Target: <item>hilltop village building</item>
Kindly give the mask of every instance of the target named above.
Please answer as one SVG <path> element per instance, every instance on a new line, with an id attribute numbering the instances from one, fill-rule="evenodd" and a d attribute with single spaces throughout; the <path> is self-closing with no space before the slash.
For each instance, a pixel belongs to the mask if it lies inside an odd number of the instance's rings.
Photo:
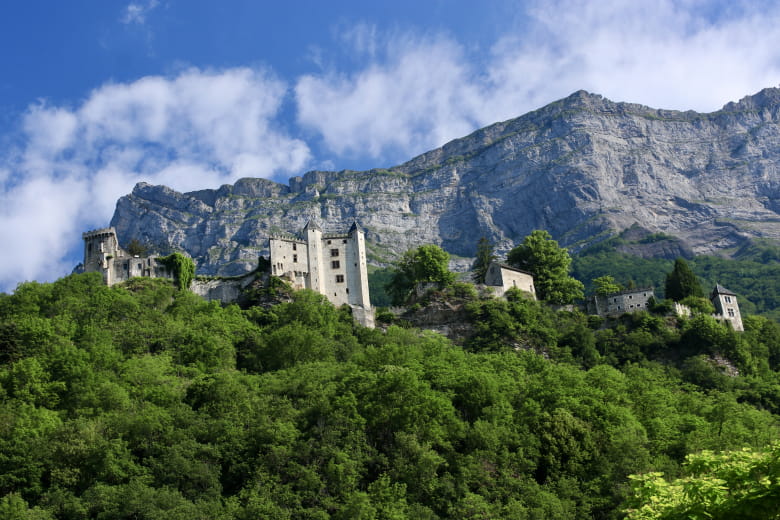
<path id="1" fill-rule="evenodd" d="M 489 266 L 485 276 L 485 285 L 492 288 L 496 296 L 501 297 L 511 288 L 516 288 L 531 294 L 535 301 L 536 297 L 533 275 L 531 273 L 515 268 L 503 263 L 493 262 Z"/>
<path id="2" fill-rule="evenodd" d="M 103 274 L 104 282 L 109 286 L 136 277 L 155 277 L 173 279 L 173 273 L 157 262 L 158 255 L 143 256 L 131 255 L 119 246 L 115 229 L 110 227 L 86 232 L 82 234 L 84 242 L 84 252 L 83 271 L 88 272 L 99 272 Z"/>
<path id="3" fill-rule="evenodd" d="M 357 321 L 366 326 L 373 326 L 373 311 L 370 304 L 364 232 L 355 221 L 347 233 L 324 233 L 318 224 L 310 221 L 299 235 L 274 234 L 269 239 L 271 274 L 287 280 L 297 289 L 311 289 L 324 295 L 332 303 L 337 306 L 346 304 L 350 306 Z"/>
<path id="4" fill-rule="evenodd" d="M 641 288 L 626 290 L 607 295 L 597 295 L 590 298 L 586 303 L 588 313 L 606 317 L 616 317 L 624 314 L 648 309 L 650 298 L 654 298 L 653 288 Z M 716 313 L 712 315 L 715 319 L 729 322 L 735 331 L 744 331 L 741 315 L 736 294 L 717 283 L 710 296 L 710 300 L 716 309 Z M 675 313 L 680 316 L 691 316 L 691 309 L 675 301 Z"/>

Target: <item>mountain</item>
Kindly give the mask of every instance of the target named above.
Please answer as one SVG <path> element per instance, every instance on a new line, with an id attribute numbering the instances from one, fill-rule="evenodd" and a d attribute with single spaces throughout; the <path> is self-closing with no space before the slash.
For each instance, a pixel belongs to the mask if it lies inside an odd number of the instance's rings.
<path id="1" fill-rule="evenodd" d="M 258 178 L 246 178 L 218 189 L 179 193 L 169 188 L 141 183 L 119 200 L 111 223 L 124 244 L 135 238 L 161 250 L 184 249 L 195 258 L 200 273 L 236 274 L 254 268 L 258 254 L 265 252 L 268 233 L 299 231 L 311 217 L 319 220 L 325 230 L 346 230 L 354 218 L 365 228 L 373 262 L 390 259 L 409 248 L 427 243 L 439 244 L 454 255 L 471 256 L 481 235 L 496 243 L 500 252 L 506 251 L 534 229 L 547 229 L 560 243 L 575 250 L 631 228 L 647 233 L 673 235 L 679 241 L 666 249 L 648 239 L 648 249 L 633 251 L 638 254 L 672 256 L 681 251 L 727 255 L 756 237 L 780 243 L 780 89 L 769 88 L 708 114 L 654 109 L 637 104 L 619 103 L 582 91 L 517 118 L 488 126 L 393 168 L 364 171 L 311 171 L 284 184 Z"/>

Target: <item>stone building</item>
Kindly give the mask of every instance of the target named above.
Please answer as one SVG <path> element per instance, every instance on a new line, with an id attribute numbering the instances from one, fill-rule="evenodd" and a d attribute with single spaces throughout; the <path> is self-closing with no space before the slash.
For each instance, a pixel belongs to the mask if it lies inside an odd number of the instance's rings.
<path id="1" fill-rule="evenodd" d="M 648 306 L 650 298 L 654 298 L 654 289 L 651 287 L 641 288 L 629 289 L 606 295 L 596 295 L 590 298 L 587 302 L 587 313 L 604 317 L 609 316 L 619 316 L 625 313 L 636 312 L 642 310 L 648 310 Z"/>
<path id="2" fill-rule="evenodd" d="M 355 221 L 347 233 L 324 233 L 316 223 L 309 221 L 300 235 L 275 234 L 269 238 L 271 274 L 289 280 L 295 289 L 310 289 L 325 295 L 330 302 L 337 306 L 345 304 L 350 306 L 357 321 L 366 326 L 373 326 L 373 311 L 370 305 L 364 232 Z"/>
<path id="3" fill-rule="evenodd" d="M 716 310 L 715 318 L 730 322 L 734 331 L 744 331 L 744 327 L 742 321 L 739 306 L 738 306 L 736 294 L 717 283 L 710 296 L 710 300 L 713 304 Z"/>
<path id="4" fill-rule="evenodd" d="M 155 277 L 173 279 L 173 274 L 157 262 L 158 255 L 144 256 L 131 255 L 119 246 L 116 232 L 113 227 L 109 227 L 86 232 L 82 234 L 84 242 L 84 255 L 83 268 L 84 272 L 102 272 L 105 283 L 110 286 L 116 283 L 122 282 L 134 277 Z"/>
<path id="5" fill-rule="evenodd" d="M 492 262 L 488 268 L 485 278 L 485 285 L 492 288 L 496 296 L 503 296 L 510 288 L 516 288 L 529 293 L 536 299 L 533 274 L 498 262 Z"/>

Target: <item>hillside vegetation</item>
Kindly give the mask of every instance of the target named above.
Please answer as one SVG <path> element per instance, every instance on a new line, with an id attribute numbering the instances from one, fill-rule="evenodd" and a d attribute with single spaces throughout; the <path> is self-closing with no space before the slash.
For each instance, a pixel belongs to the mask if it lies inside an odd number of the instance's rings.
<path id="1" fill-rule="evenodd" d="M 753 241 L 736 251 L 732 259 L 714 256 L 695 256 L 687 260 L 706 290 L 711 290 L 717 282 L 738 294 L 740 307 L 743 313 L 764 315 L 780 323 L 780 247 L 768 242 Z M 625 286 L 633 282 L 637 287 L 654 286 L 657 298 L 664 298 L 664 277 L 672 268 L 673 260 L 658 258 L 644 258 L 621 252 L 619 248 L 635 244 L 621 237 L 615 237 L 574 255 L 572 275 L 583 282 L 589 283 L 599 276 L 610 275 Z M 647 242 L 653 236 L 642 239 Z"/>
<path id="2" fill-rule="evenodd" d="M 510 295 L 510 301 L 469 297 L 468 309 L 479 331 L 463 349 L 439 335 L 391 326 L 385 331 L 355 326 L 347 310 L 334 308 L 320 295 L 306 291 L 295 293 L 292 301 L 264 309 L 211 304 L 162 280 L 138 280 L 109 289 L 95 273 L 69 276 L 51 284 L 25 283 L 11 295 L 0 295 L 0 518 L 79 519 L 434 518 L 619 518 L 643 496 L 632 497 L 632 474 L 662 471 L 667 479 L 683 475 L 686 455 L 707 450 L 763 449 L 779 436 L 780 326 L 764 318 L 748 317 L 742 336 L 704 316 L 679 324 L 645 313 L 603 325 L 578 313 L 556 312 L 539 303 Z M 651 478 L 633 486 L 656 484 Z"/>

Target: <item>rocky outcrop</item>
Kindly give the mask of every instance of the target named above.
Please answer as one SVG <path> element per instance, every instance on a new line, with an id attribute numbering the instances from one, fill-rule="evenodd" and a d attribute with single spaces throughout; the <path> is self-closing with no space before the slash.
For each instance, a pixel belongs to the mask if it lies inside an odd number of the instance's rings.
<path id="1" fill-rule="evenodd" d="M 184 249 L 196 259 L 199 273 L 232 275 L 251 270 L 265 250 L 269 233 L 298 231 L 311 217 L 319 220 L 325 230 L 345 228 L 355 218 L 364 226 L 372 264 L 391 259 L 408 248 L 427 243 L 439 244 L 454 255 L 471 256 L 481 235 L 497 243 L 500 253 L 509 249 L 534 229 L 546 229 L 561 243 L 576 250 L 638 224 L 651 233 L 663 232 L 678 238 L 677 243 L 648 243 L 644 250 L 658 249 L 664 257 L 688 252 L 726 254 L 752 237 L 780 241 L 780 89 L 767 89 L 713 113 L 678 112 L 613 101 L 582 91 L 519 118 L 491 125 L 393 168 L 364 171 L 312 171 L 284 185 L 263 179 L 243 179 L 215 190 L 179 193 L 163 186 L 137 185 L 132 193 L 119 200 L 112 222 L 123 244 L 135 238 L 160 250 Z"/>

